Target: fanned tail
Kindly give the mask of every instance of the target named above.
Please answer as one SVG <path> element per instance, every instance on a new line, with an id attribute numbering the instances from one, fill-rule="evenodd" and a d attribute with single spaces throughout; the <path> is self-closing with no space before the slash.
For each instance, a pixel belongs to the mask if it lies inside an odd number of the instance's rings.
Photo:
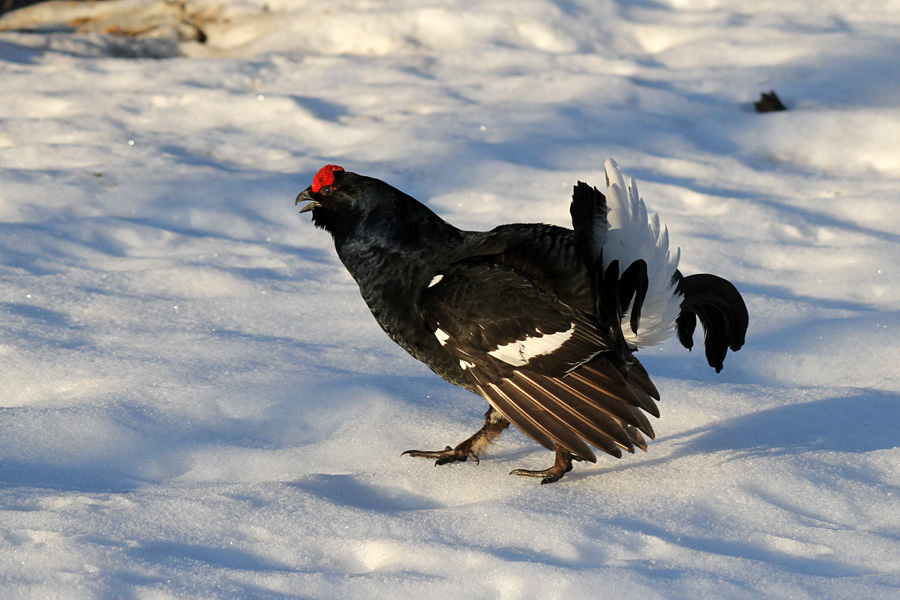
<path id="1" fill-rule="evenodd" d="M 630 345 L 638 347 L 660 344 L 672 335 L 679 310 L 680 298 L 672 280 L 680 258 L 680 251 L 670 254 L 668 231 L 656 214 L 649 216 L 644 202 L 640 197 L 635 180 L 631 178 L 628 184 L 615 161 L 609 158 L 605 165 L 607 184 L 606 194 L 608 230 L 603 250 L 603 269 L 606 273 L 615 262 L 619 265 L 622 306 L 622 326 L 625 337 Z"/>
<path id="2" fill-rule="evenodd" d="M 693 346 L 693 334 L 699 318 L 705 333 L 705 350 L 708 363 L 719 373 L 723 367 L 723 362 L 729 348 L 735 352 L 743 346 L 748 325 L 749 317 L 743 298 L 733 284 L 723 278 L 709 274 L 696 274 L 685 277 L 676 271 L 675 280 L 679 291 L 683 294 L 680 314 L 676 321 L 678 337 L 682 345 L 690 350 Z"/>
<path id="3" fill-rule="evenodd" d="M 606 183 L 605 195 L 596 188 L 580 182 L 574 189 L 571 209 L 577 250 L 593 279 L 596 292 L 595 315 L 603 328 L 611 334 L 611 348 L 620 351 L 607 356 L 624 373 L 627 369 L 616 356 L 630 356 L 630 350 L 662 343 L 676 332 L 681 343 L 691 350 L 697 318 L 703 326 L 707 361 L 719 373 L 729 348 L 736 352 L 743 345 L 749 320 L 746 306 L 738 290 L 727 280 L 706 273 L 684 277 L 677 269 L 681 250 L 669 251 L 668 231 L 656 214 L 649 215 L 633 177 L 628 183 L 613 159 L 605 163 Z"/>

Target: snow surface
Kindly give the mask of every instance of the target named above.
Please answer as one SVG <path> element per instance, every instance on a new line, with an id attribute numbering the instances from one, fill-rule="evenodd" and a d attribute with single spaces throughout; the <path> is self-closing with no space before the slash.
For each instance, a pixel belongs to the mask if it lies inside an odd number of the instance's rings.
<path id="1" fill-rule="evenodd" d="M 900 598 L 900 274 L 900 9 L 889 1 L 763 0 L 550 1 L 275 0 L 267 4 L 228 2 L 240 18 L 211 27 L 207 45 L 186 41 L 166 60 L 121 56 L 159 53 L 147 42 L 53 29 L 0 32 L 0 399 L 0 594 L 4 598 L 811 598 Z M 511 221 L 567 223 L 569 195 L 577 179 L 603 186 L 603 161 L 611 155 L 638 181 L 644 199 L 667 223 L 684 272 L 712 272 L 733 280 L 747 299 L 752 320 L 746 346 L 716 376 L 699 351 L 688 353 L 674 341 L 640 354 L 663 395 L 657 438 L 646 453 L 581 465 L 554 486 L 507 475 L 512 468 L 546 468 L 553 455 L 517 432 L 508 432 L 481 462 L 440 467 L 399 453 L 457 443 L 480 426 L 486 402 L 437 378 L 392 343 L 375 324 L 325 234 L 296 212 L 292 199 L 327 162 L 381 178 L 423 200 L 456 225 L 480 230 Z M 790 110 L 758 115 L 750 102 L 774 88 Z"/>

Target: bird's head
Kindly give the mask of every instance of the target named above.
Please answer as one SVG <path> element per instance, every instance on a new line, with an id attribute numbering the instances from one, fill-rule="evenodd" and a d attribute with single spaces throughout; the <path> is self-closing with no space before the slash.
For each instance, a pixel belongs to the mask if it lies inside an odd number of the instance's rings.
<path id="1" fill-rule="evenodd" d="M 382 181 L 350 172 L 337 165 L 327 165 L 317 172 L 311 185 L 297 196 L 295 205 L 307 201 L 299 213 L 311 212 L 314 224 L 332 234 L 338 247 L 347 243 L 375 244 L 386 247 L 415 247 L 423 243 L 422 234 L 426 232 L 429 238 L 428 243 L 434 243 L 444 235 L 453 235 L 457 230 L 445 222 L 428 208 L 410 196 Z"/>
<path id="2" fill-rule="evenodd" d="M 337 175 L 345 172 L 343 167 L 336 165 L 326 165 L 320 169 L 314 177 L 312 185 L 298 195 L 295 202 L 295 205 L 303 201 L 311 201 L 298 212 L 302 213 L 307 212 L 323 205 L 320 201 L 331 196 L 339 186 L 337 180 Z"/>
<path id="3" fill-rule="evenodd" d="M 333 233 L 342 224 L 348 224 L 359 219 L 366 209 L 360 205 L 360 199 L 365 195 L 360 193 L 360 176 L 346 171 L 339 165 L 325 165 L 314 176 L 312 185 L 301 192 L 295 200 L 295 205 L 304 202 L 309 202 L 301 208 L 300 213 L 311 212 L 314 224 Z"/>

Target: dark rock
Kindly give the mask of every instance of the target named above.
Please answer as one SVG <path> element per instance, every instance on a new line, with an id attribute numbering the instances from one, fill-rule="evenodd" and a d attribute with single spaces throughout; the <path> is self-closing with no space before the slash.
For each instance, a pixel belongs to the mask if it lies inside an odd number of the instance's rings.
<path id="1" fill-rule="evenodd" d="M 773 90 L 768 93 L 762 93 L 759 101 L 754 102 L 754 107 L 757 113 L 763 113 L 788 110 L 778 97 L 774 90 Z"/>

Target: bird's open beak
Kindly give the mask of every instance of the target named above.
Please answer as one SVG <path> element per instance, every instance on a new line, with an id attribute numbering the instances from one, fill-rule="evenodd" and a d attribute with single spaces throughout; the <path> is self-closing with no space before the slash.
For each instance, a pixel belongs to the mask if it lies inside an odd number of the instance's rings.
<path id="1" fill-rule="evenodd" d="M 295 206 L 302 202 L 311 202 L 299 210 L 299 213 L 304 213 L 310 211 L 315 208 L 322 205 L 314 199 L 310 194 L 311 188 L 307 188 L 298 195 L 295 201 Z"/>

